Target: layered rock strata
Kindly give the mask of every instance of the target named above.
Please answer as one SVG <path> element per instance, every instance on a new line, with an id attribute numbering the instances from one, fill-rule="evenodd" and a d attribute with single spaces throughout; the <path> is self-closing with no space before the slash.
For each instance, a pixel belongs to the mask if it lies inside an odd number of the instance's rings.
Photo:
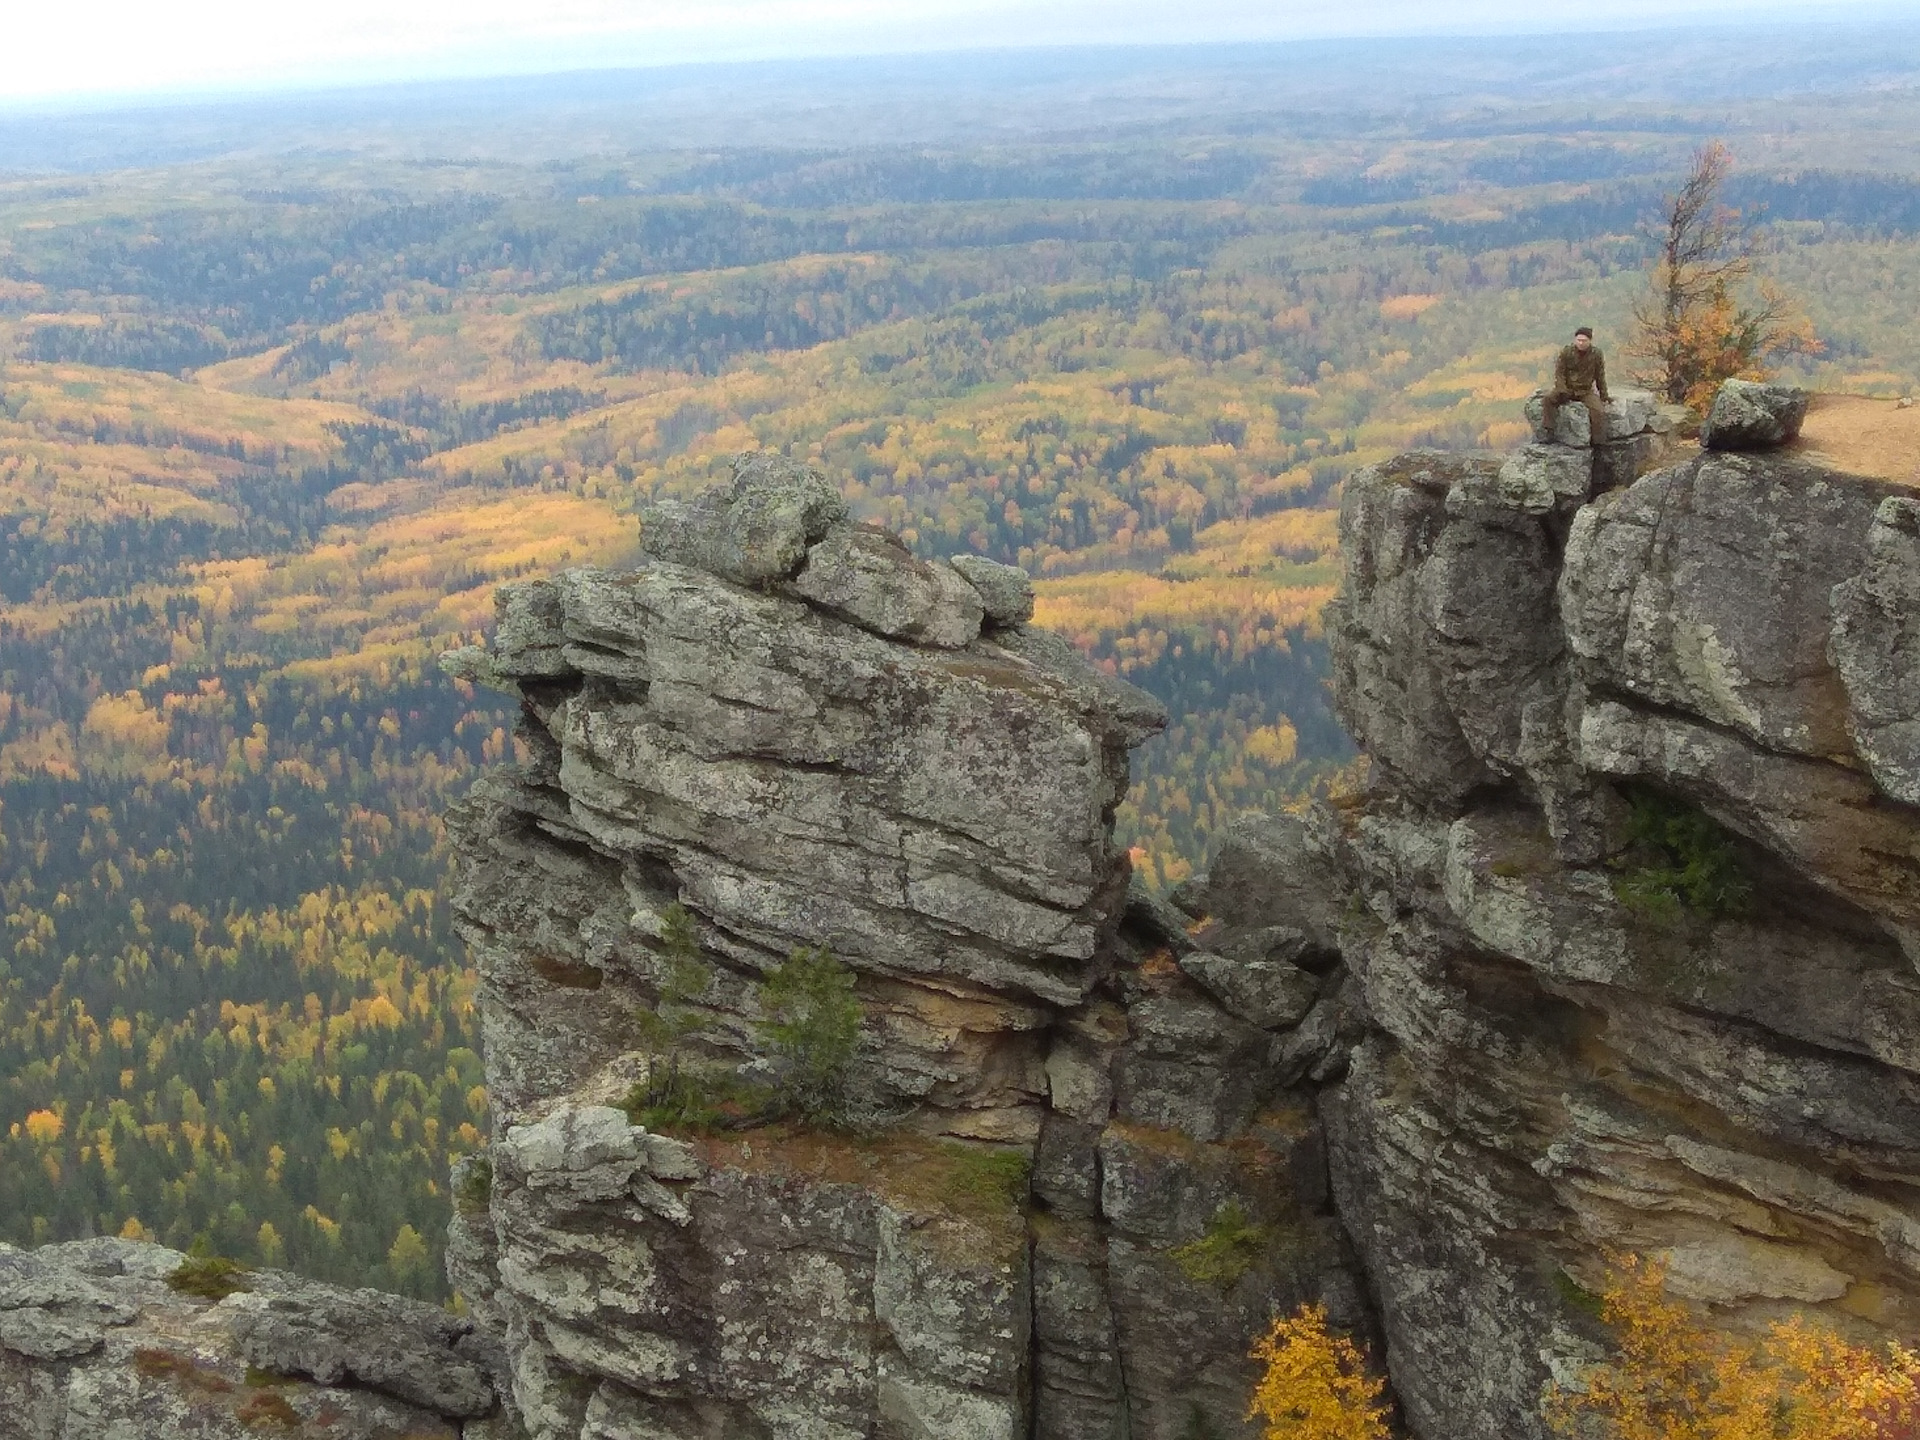
<path id="1" fill-rule="evenodd" d="M 520 693 L 525 764 L 489 778 L 455 820 L 460 924 L 478 965 L 496 1134 L 486 1201 L 455 1226 L 454 1282 L 507 1337 L 519 1415 L 535 1438 L 1094 1440 L 1247 1435 L 1248 1345 L 1273 1311 L 1320 1299 L 1351 1329 L 1370 1324 L 1332 1203 L 1311 1089 L 1337 1069 L 1354 1003 L 1326 924 L 1278 925 L 1255 900 L 1203 926 L 1134 890 L 1111 830 L 1131 746 L 1165 723 L 1159 706 L 1027 623 L 1033 599 L 1023 574 L 978 558 L 928 563 L 883 531 L 854 524 L 819 475 L 775 458 L 747 457 L 723 486 L 645 521 L 646 562 L 628 572 L 579 571 L 504 591 L 492 646 L 450 658 L 457 671 Z M 864 1022 L 851 1080 L 859 1125 L 828 1134 L 789 1122 L 697 1135 L 642 1130 L 619 1104 L 651 1063 L 640 1018 L 666 982 L 665 915 L 677 903 L 694 921 L 704 968 L 695 1063 L 707 1076 L 753 1075 L 760 1057 L 758 980 L 796 947 L 826 945 L 855 973 Z"/>
<path id="2" fill-rule="evenodd" d="M 1347 897 L 1337 939 L 1367 1026 L 1344 1079 L 1322 1092 L 1337 1200 L 1380 1308 L 1396 1392 L 1414 1432 L 1426 1437 L 1539 1437 L 1542 1388 L 1603 1352 L 1591 1301 L 1612 1251 L 1661 1256 L 1674 1289 L 1738 1329 L 1804 1310 L 1858 1338 L 1920 1334 L 1920 810 L 1914 806 L 1916 505 L 1909 491 L 1812 467 L 1784 452 L 1708 452 L 1584 504 L 1534 504 L 1496 459 L 1411 455 L 1348 480 L 1341 519 L 1346 581 L 1328 620 L 1339 705 L 1374 767 L 1365 797 L 1312 818 L 1310 847 Z M 1682 864 L 1706 867 L 1729 886 L 1724 904 L 1689 893 Z"/>
<path id="3" fill-rule="evenodd" d="M 421 1303 L 373 1291 L 345 1290 L 277 1272 L 253 1272 L 236 1278 L 243 1288 L 216 1301 L 168 1285 L 187 1257 L 158 1245 L 98 1238 L 20 1252 L 0 1247 L 0 1432 L 10 1440 L 254 1440 L 263 1433 L 320 1440 L 505 1440 L 515 1432 L 496 1391 L 505 1385 L 505 1352 L 471 1322 Z"/>

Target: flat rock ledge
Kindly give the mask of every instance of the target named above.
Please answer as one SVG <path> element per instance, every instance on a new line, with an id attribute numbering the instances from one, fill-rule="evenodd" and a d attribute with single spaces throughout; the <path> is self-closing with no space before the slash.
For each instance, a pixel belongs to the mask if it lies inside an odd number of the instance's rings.
<path id="1" fill-rule="evenodd" d="M 217 1300 L 181 1293 L 166 1283 L 187 1258 L 158 1244 L 98 1238 L 22 1251 L 0 1247 L 0 1435 L 19 1440 L 257 1440 L 261 1433 L 328 1440 L 514 1440 L 521 1432 L 499 1397 L 506 1390 L 504 1351 L 469 1321 L 422 1302 L 369 1290 L 346 1290 L 274 1270 L 239 1276 L 246 1288 Z"/>

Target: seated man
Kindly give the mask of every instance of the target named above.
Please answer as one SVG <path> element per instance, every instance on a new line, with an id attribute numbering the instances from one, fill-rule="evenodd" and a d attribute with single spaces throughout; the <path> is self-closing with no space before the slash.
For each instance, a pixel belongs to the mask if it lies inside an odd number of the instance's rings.
<path id="1" fill-rule="evenodd" d="M 1586 405 L 1591 422 L 1590 439 L 1593 444 L 1603 443 L 1607 438 L 1606 404 L 1609 400 L 1603 353 L 1593 342 L 1592 327 L 1582 326 L 1575 330 L 1573 343 L 1560 351 L 1556 361 L 1553 385 L 1543 402 L 1543 422 L 1549 443 L 1555 438 L 1555 425 L 1561 405 L 1576 400 Z"/>

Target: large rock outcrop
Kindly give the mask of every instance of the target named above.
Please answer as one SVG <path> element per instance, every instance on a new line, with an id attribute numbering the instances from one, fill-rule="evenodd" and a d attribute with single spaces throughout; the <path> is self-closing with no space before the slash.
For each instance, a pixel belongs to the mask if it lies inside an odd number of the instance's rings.
<path id="1" fill-rule="evenodd" d="M 1396 1393 L 1422 1437 L 1539 1437 L 1541 1389 L 1601 1352 L 1590 1300 L 1612 1250 L 1662 1256 L 1673 1287 L 1739 1329 L 1803 1308 L 1854 1336 L 1913 1335 L 1920 1327 L 1920 815 L 1914 804 L 1913 500 L 1895 487 L 1811 467 L 1785 452 L 1706 453 L 1581 505 L 1542 510 L 1502 483 L 1494 460 L 1413 456 L 1351 478 L 1341 517 L 1347 580 L 1329 622 L 1341 713 L 1372 758 L 1374 783 L 1362 803 L 1323 811 L 1309 833 L 1351 906 L 1338 942 L 1360 990 L 1367 1029 L 1344 1079 L 1323 1093 L 1337 1199 L 1378 1301 Z M 1688 890 L 1687 864 L 1725 880 L 1719 893 Z"/>
<path id="2" fill-rule="evenodd" d="M 1542 1440 L 1541 1394 L 1604 1352 L 1592 1297 L 1616 1251 L 1663 1257 L 1673 1287 L 1739 1329 L 1803 1309 L 1860 1338 L 1920 1332 L 1920 698 L 1914 684 L 1920 509 L 1909 491 L 1820 469 L 1782 450 L 1708 451 L 1607 487 L 1587 450 L 1554 443 L 1505 456 L 1417 452 L 1353 475 L 1342 500 L 1343 589 L 1327 617 L 1338 705 L 1371 760 L 1364 792 L 1296 815 L 1243 817 L 1222 840 L 1209 871 L 1162 900 L 1132 889 L 1109 828 L 1133 744 L 1161 723 L 1156 706 L 1033 629 L 1023 577 L 978 560 L 936 565 L 846 518 L 818 476 L 771 458 L 653 523 L 647 564 L 622 574 L 582 571 L 504 591 L 495 640 L 451 664 L 521 694 L 524 766 L 490 777 L 456 818 L 461 924 L 480 966 L 497 1139 L 451 1240 L 451 1268 L 477 1320 L 504 1335 L 516 1410 L 535 1440 L 1000 1440 L 1247 1436 L 1248 1344 L 1272 1314 L 1312 1299 L 1386 1355 L 1402 1417 L 1421 1440 Z M 705 966 L 697 1063 L 709 1074 L 756 1073 L 761 976 L 796 946 L 826 943 L 854 969 L 863 1017 L 851 1131 L 768 1123 L 707 1133 L 654 1133 L 622 1104 L 650 1063 L 641 1015 L 668 983 L 667 914 L 690 914 Z"/>
<path id="3" fill-rule="evenodd" d="M 19 1251 L 0 1246 L 0 1435 L 17 1440 L 255 1440 L 263 1433 L 309 1440 L 508 1440 L 515 1428 L 498 1392 L 505 1387 L 505 1352 L 471 1322 L 418 1302 L 369 1290 L 345 1290 L 270 1270 L 223 1278 L 237 1289 L 215 1300 L 219 1287 L 171 1285 L 188 1257 L 155 1244 L 98 1238 Z"/>
<path id="4" fill-rule="evenodd" d="M 519 1413 L 534 1440 L 858 1440 L 1105 1440 L 1247 1435 L 1248 1346 L 1272 1311 L 1316 1299 L 1361 1332 L 1371 1324 L 1330 1198 L 1323 1134 L 1309 1101 L 1353 1029 L 1329 924 L 1278 926 L 1257 903 L 1205 927 L 1129 887 L 1127 860 L 1111 837 L 1130 747 L 1165 723 L 1159 705 L 1026 624 L 1033 599 L 1023 574 L 982 560 L 926 562 L 884 532 L 850 523 L 819 475 L 774 457 L 750 457 L 710 493 L 646 519 L 647 562 L 627 573 L 580 571 L 504 590 L 492 646 L 449 658 L 455 670 L 519 692 L 526 765 L 488 778 L 456 818 L 459 922 L 479 967 L 495 1136 L 483 1201 L 461 1215 L 451 1245 L 455 1284 L 507 1339 Z M 669 979 L 663 936 L 674 905 L 692 918 L 704 967 L 692 1064 L 709 1077 L 756 1073 L 761 977 L 796 947 L 826 945 L 855 973 L 864 1022 L 851 1080 L 858 1126 L 824 1133 L 788 1121 L 693 1135 L 643 1130 L 620 1104 L 651 1063 L 640 1015 Z M 1299 849 L 1286 827 L 1253 843 Z"/>

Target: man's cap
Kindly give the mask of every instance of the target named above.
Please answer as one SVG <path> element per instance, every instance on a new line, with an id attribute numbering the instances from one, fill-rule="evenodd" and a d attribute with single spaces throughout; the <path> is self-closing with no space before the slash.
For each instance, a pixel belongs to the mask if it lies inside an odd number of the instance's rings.
<path id="1" fill-rule="evenodd" d="M 1583 326 L 1576 328 L 1574 333 L 1576 337 L 1584 335 L 1590 339 L 1593 338 L 1593 329 L 1589 326 Z"/>

